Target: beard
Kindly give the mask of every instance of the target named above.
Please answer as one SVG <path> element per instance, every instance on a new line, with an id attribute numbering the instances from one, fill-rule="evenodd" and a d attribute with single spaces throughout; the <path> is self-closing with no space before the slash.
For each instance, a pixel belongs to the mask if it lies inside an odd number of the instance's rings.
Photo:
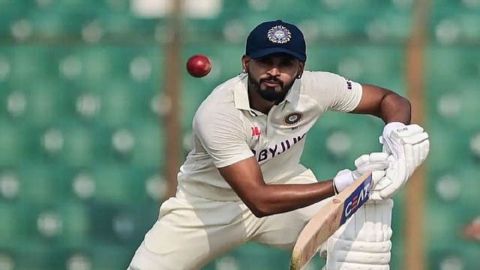
<path id="1" fill-rule="evenodd" d="M 248 80 L 249 88 L 256 92 L 264 99 L 268 101 L 278 103 L 284 100 L 285 97 L 295 81 L 295 80 L 285 85 L 282 81 L 275 77 L 271 76 L 267 78 L 256 80 L 248 72 Z M 277 83 L 277 86 L 273 87 L 269 87 L 261 84 L 266 81 L 268 81 Z"/>

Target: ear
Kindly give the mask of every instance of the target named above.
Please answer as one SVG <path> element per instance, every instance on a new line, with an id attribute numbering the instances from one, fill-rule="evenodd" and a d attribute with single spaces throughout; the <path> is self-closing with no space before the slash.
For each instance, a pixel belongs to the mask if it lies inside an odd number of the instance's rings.
<path id="1" fill-rule="evenodd" d="M 305 62 L 299 62 L 299 68 L 297 72 L 297 79 L 300 79 L 302 76 L 304 70 Z"/>
<path id="2" fill-rule="evenodd" d="M 245 55 L 243 55 L 242 58 L 242 67 L 244 72 L 248 71 L 248 66 L 251 59 L 249 56 Z"/>

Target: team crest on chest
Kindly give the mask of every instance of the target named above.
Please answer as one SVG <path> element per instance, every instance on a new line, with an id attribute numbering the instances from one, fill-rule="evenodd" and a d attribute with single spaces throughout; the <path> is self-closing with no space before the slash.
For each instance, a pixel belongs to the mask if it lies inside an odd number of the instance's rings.
<path id="1" fill-rule="evenodd" d="M 285 122 L 286 123 L 290 125 L 297 123 L 302 118 L 302 114 L 298 112 L 294 112 L 287 115 L 284 120 Z"/>
<path id="2" fill-rule="evenodd" d="M 276 43 L 283 44 L 289 42 L 291 38 L 291 33 L 286 27 L 279 25 L 273 27 L 269 30 L 267 34 L 268 38 L 271 42 Z"/>

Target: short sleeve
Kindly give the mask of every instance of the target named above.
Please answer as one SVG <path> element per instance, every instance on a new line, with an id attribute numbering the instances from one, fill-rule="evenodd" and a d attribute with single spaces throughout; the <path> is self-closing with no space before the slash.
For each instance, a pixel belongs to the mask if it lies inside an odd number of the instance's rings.
<path id="1" fill-rule="evenodd" d="M 334 97 L 329 108 L 329 109 L 334 111 L 349 112 L 353 110 L 357 107 L 360 102 L 362 95 L 362 85 L 356 82 L 347 79 L 341 76 L 337 75 L 334 77 L 335 81 L 333 84 L 334 88 L 333 97 Z"/>
<path id="2" fill-rule="evenodd" d="M 226 111 L 217 111 L 214 113 L 209 113 L 205 111 L 199 111 L 195 117 L 193 123 L 193 129 L 202 146 L 212 159 L 214 164 L 218 168 L 225 167 L 245 159 L 253 156 L 253 153 L 247 143 L 247 139 L 241 118 L 241 112 L 237 110 Z"/>

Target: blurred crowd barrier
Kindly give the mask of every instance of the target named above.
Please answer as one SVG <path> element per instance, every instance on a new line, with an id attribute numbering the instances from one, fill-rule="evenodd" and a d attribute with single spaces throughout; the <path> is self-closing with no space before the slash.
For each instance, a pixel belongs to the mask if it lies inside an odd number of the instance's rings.
<path id="1" fill-rule="evenodd" d="M 60 269 L 77 270 L 124 270 L 144 234 L 156 219 L 166 186 L 164 176 L 166 133 L 163 116 L 169 111 L 169 102 L 164 96 L 164 73 L 169 67 L 165 60 L 165 48 L 175 31 L 182 33 L 182 63 L 192 54 L 201 53 L 208 55 L 213 60 L 213 70 L 207 77 L 200 79 L 190 77 L 181 70 L 181 112 L 184 155 L 189 151 L 192 118 L 196 108 L 215 86 L 242 71 L 240 62 L 248 32 L 261 21 L 279 19 L 297 24 L 306 34 L 308 55 L 307 69 L 335 72 L 359 82 L 376 84 L 406 95 L 406 51 L 412 25 L 415 0 L 186 0 L 182 30 L 167 29 L 167 18 L 172 9 L 173 0 L 0 0 L 0 270 Z M 480 124 L 479 120 L 480 38 L 480 0 L 439 0 L 430 2 L 424 70 L 426 103 L 425 125 L 431 136 L 431 154 L 427 162 L 425 234 L 418 239 L 425 242 L 428 269 L 453 270 L 479 269 L 479 240 L 463 234 L 465 226 L 480 216 Z M 354 159 L 360 154 L 381 150 L 378 139 L 383 123 L 371 117 L 330 113 L 319 122 L 309 134 L 303 160 L 320 178 L 329 178 L 342 168 L 352 168 Z M 289 253 L 248 243 L 206 266 L 208 270 L 269 269 L 288 269 Z M 393 226 L 392 270 L 404 269 L 404 193 L 396 197 Z M 316 257 L 311 268 L 319 268 L 322 262 Z"/>

